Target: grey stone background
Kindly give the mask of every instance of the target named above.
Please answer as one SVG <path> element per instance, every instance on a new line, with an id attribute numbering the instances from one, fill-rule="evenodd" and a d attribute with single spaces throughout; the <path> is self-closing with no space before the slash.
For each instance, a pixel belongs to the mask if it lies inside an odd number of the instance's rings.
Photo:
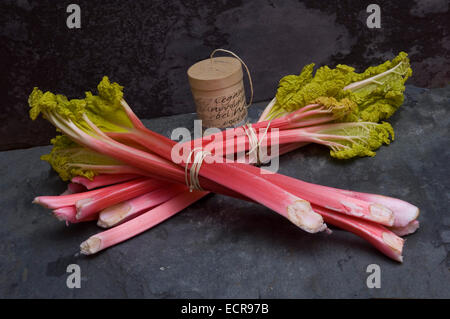
<path id="1" fill-rule="evenodd" d="M 120 0 L 96 1 L 2 0 L 0 4 L 0 77 L 1 103 L 0 150 L 48 144 L 49 138 L 54 135 L 54 129 L 42 119 L 33 124 L 28 118 L 27 97 L 34 86 L 75 97 L 83 95 L 84 90 L 93 90 L 103 74 L 125 86 L 127 99 L 139 116 L 144 118 L 193 112 L 194 106 L 185 74 L 188 67 L 199 60 L 206 58 L 212 50 L 219 47 L 233 50 L 247 62 L 253 74 L 256 102 L 268 100 L 274 95 L 278 80 L 286 74 L 298 73 L 305 64 L 315 61 L 316 65 L 346 63 L 361 69 L 393 57 L 400 50 L 407 51 L 411 57 L 414 74 L 409 83 L 421 87 L 442 87 L 450 82 L 450 46 L 448 2 L 444 0 L 404 1 L 297 1 L 293 0 L 277 1 L 202 1 L 188 0 L 124 1 Z M 366 25 L 366 6 L 374 2 L 381 6 L 381 29 L 368 29 Z M 66 25 L 66 6 L 75 2 L 81 6 L 81 29 L 68 29 Z"/>

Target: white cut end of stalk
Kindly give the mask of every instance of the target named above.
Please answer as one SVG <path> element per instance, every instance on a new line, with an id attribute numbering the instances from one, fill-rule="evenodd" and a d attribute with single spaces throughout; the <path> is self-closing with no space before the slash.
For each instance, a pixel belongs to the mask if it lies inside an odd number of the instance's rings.
<path id="1" fill-rule="evenodd" d="M 403 239 L 390 232 L 384 232 L 382 235 L 383 240 L 393 251 L 395 255 L 395 259 L 400 262 L 403 262 L 402 249 L 403 249 L 404 241 Z"/>
<path id="2" fill-rule="evenodd" d="M 363 207 L 360 206 L 350 201 L 345 201 L 343 200 L 339 202 L 346 208 L 348 213 L 352 215 L 357 217 L 361 217 L 364 215 L 363 212 Z M 341 212 L 341 210 L 336 210 L 339 212 Z"/>
<path id="3" fill-rule="evenodd" d="M 102 228 L 106 228 L 104 229 L 109 228 L 113 226 L 104 221 L 99 219 L 97 222 L 97 226 Z"/>
<path id="4" fill-rule="evenodd" d="M 290 221 L 297 226 L 307 232 L 312 233 L 316 233 L 327 229 L 327 227 L 323 220 L 322 216 L 313 211 L 310 203 L 304 200 L 297 200 L 292 204 L 287 207 L 287 216 Z"/>
<path id="5" fill-rule="evenodd" d="M 42 206 L 46 208 L 49 208 L 39 200 L 39 197 L 35 197 L 32 202 L 32 204 L 37 204 Z"/>
<path id="6" fill-rule="evenodd" d="M 371 204 L 369 208 L 370 214 L 373 218 L 375 222 L 376 221 L 388 226 L 393 226 L 395 217 L 392 210 L 391 210 L 385 206 L 378 204 Z"/>
<path id="7" fill-rule="evenodd" d="M 62 214 L 56 213 L 54 211 L 53 215 L 60 221 L 66 221 L 66 220 Z"/>
<path id="8" fill-rule="evenodd" d="M 413 215 L 415 217 L 412 219 L 416 220 L 419 216 L 420 214 L 420 210 L 419 208 L 414 206 L 415 208 Z"/>
<path id="9" fill-rule="evenodd" d="M 369 194 L 363 194 L 367 199 L 369 201 L 375 204 L 379 204 L 384 206 L 388 208 L 393 211 L 394 217 L 394 222 L 393 227 L 406 227 L 409 223 L 418 218 L 420 211 L 418 207 L 402 200 L 381 195 Z"/>
<path id="10" fill-rule="evenodd" d="M 116 225 L 124 219 L 132 208 L 130 204 L 124 202 L 105 209 L 99 214 L 99 218 L 97 224 L 99 226 L 103 228 L 109 228 Z"/>
<path id="11" fill-rule="evenodd" d="M 398 236 L 406 236 L 414 233 L 415 232 L 416 232 L 420 225 L 419 221 L 415 220 L 411 222 L 406 226 L 404 227 L 391 227 L 390 230 L 396 234 Z"/>
<path id="12" fill-rule="evenodd" d="M 94 236 L 92 236 L 87 240 L 82 243 L 81 242 L 80 249 L 81 254 L 88 255 L 94 254 L 101 250 L 101 239 L 98 238 Z"/>
<path id="13" fill-rule="evenodd" d="M 84 198 L 86 199 L 81 199 L 76 202 L 75 204 L 77 213 L 76 214 L 76 219 L 81 219 L 83 217 L 81 213 L 81 210 L 84 208 L 82 207 L 88 204 L 88 203 L 92 201 L 92 199 L 90 198 Z"/>
<path id="14" fill-rule="evenodd" d="M 413 205 L 410 205 L 410 207 L 406 207 L 402 209 L 403 216 L 399 216 L 397 219 L 398 219 L 398 223 L 397 222 L 397 220 L 394 221 L 394 227 L 397 227 L 397 223 L 398 224 L 404 223 L 408 222 L 409 223 L 403 227 L 407 227 L 419 217 L 420 212 L 419 208 Z"/>
<path id="15" fill-rule="evenodd" d="M 77 201 L 76 202 L 76 206 L 77 210 L 88 203 L 93 199 L 89 198 L 83 198 L 85 199 L 81 199 Z"/>

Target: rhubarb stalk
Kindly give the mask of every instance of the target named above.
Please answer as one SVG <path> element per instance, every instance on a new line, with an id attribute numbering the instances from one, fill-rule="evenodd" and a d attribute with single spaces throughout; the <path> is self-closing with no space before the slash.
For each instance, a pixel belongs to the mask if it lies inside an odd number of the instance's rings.
<path id="1" fill-rule="evenodd" d="M 87 255 L 94 254 L 102 250 L 126 240 L 139 234 L 151 228 L 169 218 L 198 200 L 208 194 L 207 192 L 202 192 L 195 191 L 191 192 L 184 192 L 162 204 L 137 217 L 117 226 L 105 231 L 92 236 L 80 245 L 81 253 Z"/>
<path id="2" fill-rule="evenodd" d="M 184 185 L 172 185 L 174 186 L 160 188 L 154 191 L 120 203 L 109 207 L 101 211 L 98 218 L 98 226 L 105 228 L 113 227 L 118 224 L 135 217 L 142 212 L 165 202 L 169 200 L 182 192 L 189 191 Z"/>

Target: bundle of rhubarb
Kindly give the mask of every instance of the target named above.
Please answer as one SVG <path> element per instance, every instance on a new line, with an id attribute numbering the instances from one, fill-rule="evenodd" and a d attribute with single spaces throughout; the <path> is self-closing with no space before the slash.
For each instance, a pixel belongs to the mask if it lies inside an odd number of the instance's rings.
<path id="1" fill-rule="evenodd" d="M 361 236 L 390 258 L 401 262 L 404 240 L 400 237 L 414 232 L 418 227 L 418 208 L 402 200 L 385 196 L 351 191 L 317 185 L 279 174 L 252 165 L 260 156 L 262 145 L 271 147 L 269 158 L 291 151 L 309 143 L 316 143 L 329 147 L 331 156 L 342 159 L 360 156 L 375 156 L 375 150 L 393 138 L 393 129 L 387 122 L 377 123 L 392 115 L 403 102 L 404 83 L 411 73 L 407 55 L 401 52 L 396 58 L 357 74 L 352 67 L 339 65 L 334 69 L 320 67 L 313 76 L 313 65 L 306 66 L 299 76 L 289 75 L 281 79 L 278 92 L 257 123 L 212 134 L 196 140 L 177 143 L 145 127 L 123 98 L 123 87 L 104 77 L 98 86 L 98 95 L 87 91 L 84 98 L 68 100 L 65 96 L 34 89 L 29 98 L 31 119 L 36 119 L 40 114 L 55 126 L 61 134 L 52 139 L 52 153 L 42 156 L 65 181 L 70 181 L 66 192 L 58 196 L 38 196 L 33 201 L 52 210 L 54 215 L 68 224 L 96 220 L 98 226 L 109 229 L 92 236 L 81 244 L 81 253 L 92 254 L 124 241 L 157 225 L 212 192 L 258 203 L 278 213 L 305 231 L 312 233 L 324 231 L 330 224 Z"/>

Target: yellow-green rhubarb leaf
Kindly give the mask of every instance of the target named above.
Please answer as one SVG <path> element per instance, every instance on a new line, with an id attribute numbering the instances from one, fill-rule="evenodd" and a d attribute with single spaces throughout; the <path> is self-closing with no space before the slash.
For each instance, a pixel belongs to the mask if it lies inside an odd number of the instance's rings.
<path id="1" fill-rule="evenodd" d="M 87 178 L 92 179 L 97 173 L 94 169 L 85 167 L 92 167 L 100 165 L 120 165 L 120 162 L 109 157 L 95 152 L 79 145 L 64 135 L 59 135 L 51 140 L 53 147 L 50 153 L 41 156 L 41 160 L 47 161 L 59 175 L 63 181 L 71 180 L 74 176 L 83 176 Z"/>
<path id="2" fill-rule="evenodd" d="M 324 125 L 321 127 L 312 128 L 313 132 L 314 142 L 330 147 L 330 156 L 340 159 L 349 159 L 354 157 L 375 156 L 375 151 L 384 144 L 388 145 L 394 138 L 394 132 L 391 125 L 386 122 L 381 123 L 365 122 L 352 122 L 348 123 L 340 123 Z"/>

